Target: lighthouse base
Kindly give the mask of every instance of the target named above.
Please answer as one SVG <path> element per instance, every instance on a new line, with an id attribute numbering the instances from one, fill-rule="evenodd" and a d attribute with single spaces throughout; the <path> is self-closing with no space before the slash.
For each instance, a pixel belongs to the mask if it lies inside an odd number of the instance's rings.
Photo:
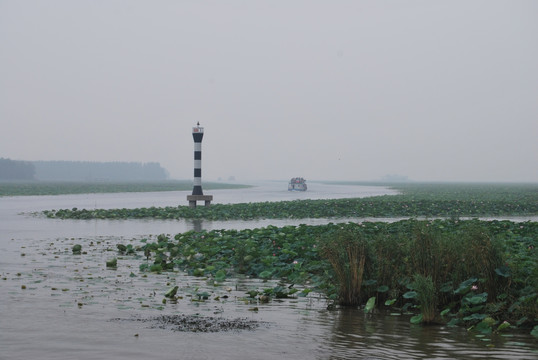
<path id="1" fill-rule="evenodd" d="M 189 207 L 192 208 L 196 208 L 197 204 L 197 201 L 203 201 L 205 202 L 205 206 L 210 206 L 211 201 L 213 200 L 213 196 L 211 195 L 187 195 L 187 199 L 189 203 Z"/>

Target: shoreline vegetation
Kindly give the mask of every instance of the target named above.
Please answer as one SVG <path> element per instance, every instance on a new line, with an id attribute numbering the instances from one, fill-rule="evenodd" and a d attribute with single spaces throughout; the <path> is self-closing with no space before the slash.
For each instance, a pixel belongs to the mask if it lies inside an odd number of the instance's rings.
<path id="1" fill-rule="evenodd" d="M 0 182 L 0 197 L 7 196 L 30 196 L 53 195 L 100 193 L 139 192 L 181 191 L 192 190 L 192 181 L 183 180 L 168 180 L 166 181 L 130 182 L 89 182 L 67 181 L 30 181 L 8 182 Z M 248 185 L 235 184 L 215 182 L 205 182 L 204 186 L 207 190 L 222 189 L 237 189 L 251 187 Z"/>
<path id="2" fill-rule="evenodd" d="M 517 329 L 530 329 L 532 335 L 538 336 L 538 222 L 485 221 L 448 219 L 444 220 L 419 220 L 409 219 L 391 223 L 382 222 L 346 223 L 319 225 L 305 225 L 236 230 L 191 231 L 174 235 L 161 234 L 151 241 L 144 238 L 139 246 L 117 244 L 121 256 L 132 256 L 140 258 L 140 271 L 162 273 L 179 270 L 194 276 L 206 278 L 209 285 L 218 286 L 230 277 L 245 276 L 267 280 L 273 279 L 282 280 L 281 285 L 253 290 L 246 295 L 254 302 L 267 302 L 272 299 L 307 296 L 311 292 L 322 293 L 328 298 L 328 307 L 349 306 L 362 309 L 368 313 L 385 310 L 402 315 L 411 315 L 410 322 L 417 324 L 445 324 L 449 326 L 464 326 L 475 334 L 482 336 Z M 301 285 L 302 290 L 295 289 L 294 284 Z"/>
<path id="3" fill-rule="evenodd" d="M 228 204 L 213 204 L 208 207 L 197 207 L 193 209 L 187 206 L 139 208 L 135 209 L 71 209 L 49 210 L 43 212 L 48 218 L 73 219 L 126 219 L 130 218 L 183 219 L 232 220 L 271 219 L 338 218 L 380 217 L 386 218 L 403 217 L 456 217 L 501 216 L 527 216 L 538 215 L 538 184 L 414 184 L 394 184 L 390 187 L 402 193 L 397 195 L 387 195 L 363 198 L 330 199 Z"/>
<path id="4" fill-rule="evenodd" d="M 369 313 L 384 309 L 411 316 L 410 321 L 417 324 L 445 324 L 449 326 L 463 326 L 478 336 L 487 336 L 512 329 L 528 329 L 533 336 L 538 337 L 538 221 L 517 222 L 506 220 L 464 220 L 460 217 L 538 215 L 538 184 L 426 184 L 408 183 L 389 185 L 402 194 L 355 199 L 310 200 L 223 205 L 219 204 L 193 209 L 184 206 L 162 208 L 95 210 L 76 209 L 50 210 L 43 212 L 47 217 L 67 219 L 114 219 L 151 217 L 161 219 L 194 218 L 217 220 L 270 218 L 335 218 L 335 223 L 312 226 L 305 225 L 236 230 L 190 231 L 173 236 L 161 234 L 154 243 L 146 240 L 139 246 L 118 246 L 119 253 L 140 257 L 140 272 L 163 272 L 177 270 L 203 277 L 216 286 L 225 279 L 239 274 L 262 279 L 280 279 L 286 284 L 301 284 L 305 289 L 300 291 L 289 285 L 251 291 L 248 295 L 253 301 L 266 302 L 274 298 L 305 296 L 312 291 L 322 293 L 327 297 L 328 307 L 351 306 Z M 336 222 L 343 217 L 405 217 L 409 219 L 393 222 Z M 447 219 L 415 220 L 418 216 L 430 218 L 443 216 Z"/>

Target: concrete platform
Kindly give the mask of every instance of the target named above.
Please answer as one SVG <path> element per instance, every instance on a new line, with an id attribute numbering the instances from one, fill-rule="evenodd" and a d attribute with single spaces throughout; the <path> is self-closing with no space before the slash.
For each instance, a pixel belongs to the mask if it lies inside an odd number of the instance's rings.
<path id="1" fill-rule="evenodd" d="M 197 204 L 197 201 L 203 201 L 205 202 L 205 206 L 210 206 L 211 201 L 213 200 L 213 196 L 211 195 L 187 195 L 187 199 L 189 203 L 189 207 L 192 208 L 196 208 Z"/>

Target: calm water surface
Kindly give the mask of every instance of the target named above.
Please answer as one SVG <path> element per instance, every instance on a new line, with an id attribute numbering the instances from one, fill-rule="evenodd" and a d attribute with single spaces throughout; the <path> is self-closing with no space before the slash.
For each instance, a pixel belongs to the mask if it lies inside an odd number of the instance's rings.
<path id="1" fill-rule="evenodd" d="M 367 315 L 357 309 L 327 310 L 325 301 L 318 295 L 261 304 L 244 301 L 245 291 L 272 286 L 253 279 L 234 279 L 219 287 L 209 286 L 205 281 L 178 273 L 141 276 L 137 270 L 142 259 L 118 257 L 118 270 L 106 270 L 105 261 L 116 255 L 116 243 L 139 245 L 140 239 L 163 233 L 174 234 L 193 229 L 241 229 L 272 225 L 320 224 L 335 220 L 324 219 L 209 222 L 142 220 L 90 220 L 86 221 L 54 220 L 28 215 L 35 211 L 64 208 L 124 208 L 186 205 L 186 192 L 159 192 L 151 193 L 93 194 L 79 195 L 0 198 L 0 359 L 282 359 L 459 359 L 474 358 L 503 359 L 538 359 L 538 344 L 531 336 L 520 334 L 482 338 L 469 335 L 465 329 L 440 326 L 425 327 L 410 325 L 408 316 L 390 313 Z M 287 192 L 287 183 L 267 182 L 250 189 L 205 191 L 214 195 L 215 202 L 226 203 L 356 197 L 391 194 L 392 190 L 375 187 L 339 186 L 310 183 L 308 193 Z M 168 329 L 151 328 L 152 322 L 140 321 L 167 314 L 184 314 L 231 319 L 241 318 L 263 322 L 262 326 L 253 331 L 206 333 L 175 332 Z M 176 304 L 162 304 L 163 293 L 172 285 L 179 285 L 181 298 Z M 71 255 L 71 248 L 77 242 L 88 253 L 78 256 Z M 204 302 L 192 301 L 201 289 L 211 296 Z"/>

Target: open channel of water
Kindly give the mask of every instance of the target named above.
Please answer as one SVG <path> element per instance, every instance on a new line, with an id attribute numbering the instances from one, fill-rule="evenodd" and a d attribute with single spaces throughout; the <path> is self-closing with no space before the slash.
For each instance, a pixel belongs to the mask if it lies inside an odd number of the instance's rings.
<path id="1" fill-rule="evenodd" d="M 141 276 L 138 271 L 139 259 L 119 258 L 117 270 L 107 270 L 105 260 L 114 256 L 117 243 L 137 245 L 142 238 L 163 233 L 174 234 L 194 229 L 241 229 L 273 225 L 320 224 L 335 220 L 326 219 L 238 221 L 122 220 L 55 220 L 29 215 L 34 211 L 65 208 L 125 208 L 186 205 L 186 192 L 157 192 L 151 193 L 91 194 L 77 195 L 10 197 L 0 199 L 0 359 L 7 359 L 245 359 L 279 359 L 283 357 L 301 359 L 451 359 L 477 358 L 500 359 L 538 359 L 538 342 L 525 333 L 483 338 L 468 335 L 465 329 L 440 326 L 421 327 L 410 324 L 407 315 L 386 314 L 367 315 L 359 309 L 327 310 L 325 301 L 317 295 L 262 304 L 244 301 L 246 291 L 268 286 L 253 279 L 232 279 L 222 286 L 212 287 L 202 280 L 179 273 Z M 288 192 L 285 183 L 266 182 L 250 189 L 205 191 L 214 195 L 215 202 L 226 203 L 355 197 L 391 194 L 393 190 L 376 187 L 343 186 L 311 183 L 306 193 Z M 241 319 L 259 321 L 261 326 L 254 330 L 233 331 L 210 333 L 173 331 L 169 328 L 155 328 L 149 319 L 160 315 L 193 315 L 223 319 Z M 181 297 L 175 304 L 162 302 L 164 292 L 172 285 L 178 285 Z M 70 249 L 74 243 L 81 243 L 86 254 L 73 256 Z M 209 293 L 208 301 L 197 301 L 200 290 Z M 536 217 L 511 219 L 537 221 Z M 358 221 L 373 219 L 352 219 Z"/>

